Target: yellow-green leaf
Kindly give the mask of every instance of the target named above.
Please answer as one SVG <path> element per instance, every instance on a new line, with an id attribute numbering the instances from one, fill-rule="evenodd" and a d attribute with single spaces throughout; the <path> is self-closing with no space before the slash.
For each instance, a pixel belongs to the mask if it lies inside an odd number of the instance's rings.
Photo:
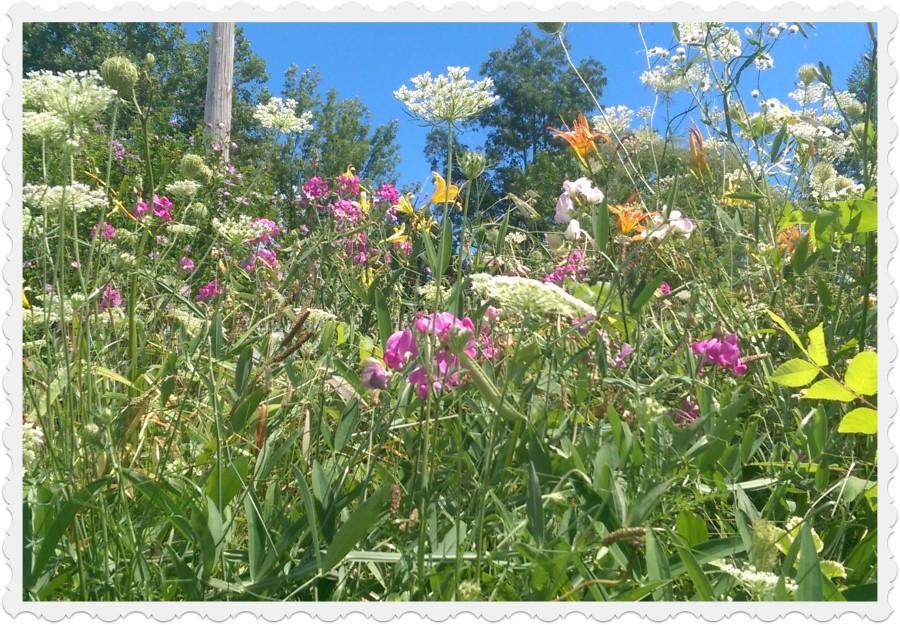
<path id="1" fill-rule="evenodd" d="M 830 378 L 826 378 L 818 381 L 808 388 L 801 392 L 804 399 L 819 399 L 844 402 L 852 401 L 858 397 L 838 382 Z"/>
<path id="2" fill-rule="evenodd" d="M 838 427 L 838 432 L 850 434 L 854 433 L 863 434 L 877 434 L 877 411 L 867 407 L 859 407 L 845 414 Z"/>
<path id="3" fill-rule="evenodd" d="M 877 393 L 877 374 L 878 364 L 877 353 L 873 351 L 864 351 L 856 355 L 851 361 L 845 375 L 845 384 L 855 392 L 861 395 L 873 395 Z"/>
<path id="4" fill-rule="evenodd" d="M 770 310 L 766 311 L 775 324 L 779 326 L 792 340 L 805 354 L 806 351 L 797 333 L 789 326 L 785 320 Z"/>
<path id="5" fill-rule="evenodd" d="M 94 373 L 106 378 L 125 385 L 129 387 L 133 387 L 133 384 L 125 377 L 107 368 L 97 365 L 96 364 L 93 368 Z"/>
<path id="6" fill-rule="evenodd" d="M 808 332 L 809 344 L 808 348 L 809 354 L 814 363 L 821 367 L 829 365 L 829 363 L 824 333 L 824 323 L 820 324 Z"/>
<path id="7" fill-rule="evenodd" d="M 819 373 L 819 368 L 807 361 L 800 359 L 792 359 L 785 362 L 776 369 L 771 376 L 772 381 L 785 386 L 794 387 L 801 387 L 810 383 Z"/>

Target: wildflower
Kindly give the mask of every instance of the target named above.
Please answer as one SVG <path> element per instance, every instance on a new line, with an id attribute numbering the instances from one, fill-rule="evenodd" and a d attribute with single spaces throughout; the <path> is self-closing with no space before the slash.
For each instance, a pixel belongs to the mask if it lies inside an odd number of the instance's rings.
<path id="1" fill-rule="evenodd" d="M 361 190 L 359 177 L 354 174 L 350 167 L 346 172 L 337 177 L 336 182 L 336 190 L 338 194 L 344 197 L 351 196 L 358 196 Z"/>
<path id="2" fill-rule="evenodd" d="M 629 235 L 633 232 L 637 232 L 637 236 L 641 236 L 645 229 L 641 222 L 649 215 L 640 206 L 633 204 L 625 204 L 623 205 L 609 205 L 609 210 L 618 216 L 619 231 L 624 235 Z"/>
<path id="3" fill-rule="evenodd" d="M 102 240 L 108 241 L 114 238 L 117 230 L 113 225 L 107 222 L 103 222 L 102 224 L 96 224 L 92 227 L 88 239 L 93 240 L 99 233 Z"/>
<path id="4" fill-rule="evenodd" d="M 481 273 L 471 276 L 473 290 L 482 297 L 495 300 L 507 314 L 519 314 L 534 313 L 542 315 L 553 315 L 573 318 L 589 315 L 596 318 L 596 310 L 588 304 L 574 297 L 556 285 L 523 277 L 511 276 L 493 276 Z"/>
<path id="5" fill-rule="evenodd" d="M 699 418 L 700 414 L 700 407 L 692 397 L 686 396 L 682 401 L 680 407 L 674 410 L 672 414 L 675 424 L 681 426 L 688 426 Z"/>
<path id="6" fill-rule="evenodd" d="M 774 66 L 774 59 L 770 54 L 766 53 L 759 53 L 754 60 L 754 63 L 758 70 L 762 71 L 770 69 Z"/>
<path id="7" fill-rule="evenodd" d="M 272 242 L 275 236 L 279 235 L 281 231 L 278 225 L 273 221 L 266 218 L 259 217 L 254 219 L 251 223 L 260 230 L 260 234 L 246 242 L 251 245 L 258 244 L 264 244 Z"/>
<path id="8" fill-rule="evenodd" d="M 709 563 L 735 578 L 757 599 L 771 598 L 778 584 L 779 576 L 774 573 L 759 571 L 751 565 L 744 568 L 739 568 L 722 560 L 717 560 Z M 788 592 L 795 593 L 798 585 L 792 580 L 785 578 L 785 587 Z"/>
<path id="9" fill-rule="evenodd" d="M 111 89 L 102 85 L 100 75 L 95 71 L 68 71 L 61 73 L 42 70 L 29 72 L 23 82 L 23 105 L 26 110 L 44 111 L 56 114 L 67 126 L 80 127 L 93 122 L 112 100 L 115 92 Z"/>
<path id="10" fill-rule="evenodd" d="M 457 199 L 459 194 L 459 189 L 456 185 L 450 184 L 449 186 L 442 176 L 434 171 L 432 175 L 435 186 L 435 189 L 428 204 L 452 204 L 457 203 Z"/>
<path id="11" fill-rule="evenodd" d="M 22 431 L 22 443 L 23 465 L 26 470 L 32 468 L 44 441 L 44 433 L 40 425 L 30 420 L 23 420 Z"/>
<path id="12" fill-rule="evenodd" d="M 314 176 L 307 181 L 303 186 L 302 189 L 306 197 L 310 199 L 319 199 L 328 193 L 329 189 L 328 183 L 322 178 L 318 176 Z"/>
<path id="13" fill-rule="evenodd" d="M 121 295 L 118 289 L 114 288 L 111 284 L 107 284 L 102 293 L 99 308 L 100 312 L 113 308 L 118 307 L 122 305 L 122 300 Z"/>
<path id="14" fill-rule="evenodd" d="M 266 267 L 273 270 L 277 264 L 277 256 L 276 251 L 261 247 L 255 251 L 243 262 L 242 267 L 247 271 L 253 271 L 256 267 L 257 260 L 259 261 Z"/>
<path id="15" fill-rule="evenodd" d="M 185 154 L 182 158 L 179 164 L 179 168 L 182 176 L 189 179 L 205 184 L 212 178 L 212 171 L 205 163 L 201 156 L 192 154 Z"/>
<path id="16" fill-rule="evenodd" d="M 377 359 L 370 357 L 364 361 L 362 370 L 360 376 L 360 382 L 365 388 L 374 389 L 386 389 L 391 375 Z"/>
<path id="17" fill-rule="evenodd" d="M 189 273 L 193 272 L 196 266 L 194 261 L 190 257 L 184 256 L 179 261 L 179 269 L 184 273 Z"/>
<path id="18" fill-rule="evenodd" d="M 627 106 L 621 105 L 610 107 L 605 107 L 601 109 L 601 114 L 594 117 L 591 119 L 592 127 L 599 132 L 606 133 L 619 137 L 628 132 L 635 112 Z"/>
<path id="19" fill-rule="evenodd" d="M 468 67 L 452 67 L 447 67 L 447 75 L 432 76 L 430 72 L 413 77 L 411 81 L 414 88 L 410 89 L 404 85 L 394 92 L 394 96 L 408 108 L 411 114 L 429 123 L 453 123 L 463 121 L 477 115 L 483 110 L 493 104 L 499 97 L 492 93 L 493 82 L 489 77 L 476 82 L 467 77 Z"/>
<path id="20" fill-rule="evenodd" d="M 684 236 L 684 238 L 689 238 L 694 229 L 694 225 L 691 220 L 683 216 L 681 212 L 677 210 L 671 210 L 667 220 L 658 214 L 652 215 L 651 223 L 648 229 L 641 233 L 639 239 L 654 239 L 661 240 L 672 234 Z"/>
<path id="21" fill-rule="evenodd" d="M 152 202 L 153 204 L 153 211 L 157 218 L 163 221 L 172 221 L 171 209 L 174 207 L 172 203 L 166 196 L 160 197 L 154 194 Z"/>
<path id="22" fill-rule="evenodd" d="M 717 338 L 712 338 L 700 341 L 693 341 L 691 345 L 693 353 L 702 357 L 701 371 L 704 363 L 712 364 L 724 370 L 728 370 L 737 376 L 744 375 L 748 369 L 747 365 L 742 362 L 737 334 L 729 333 L 721 340 Z"/>
<path id="23" fill-rule="evenodd" d="M 806 86 L 810 85 L 818 79 L 819 72 L 816 66 L 812 64 L 805 64 L 798 67 L 797 76 L 800 82 L 801 83 Z"/>
<path id="24" fill-rule="evenodd" d="M 392 334 L 386 341 L 384 353 L 384 360 L 387 366 L 392 369 L 402 369 L 410 360 L 418 355 L 418 348 L 414 337 L 409 328 Z"/>
<path id="25" fill-rule="evenodd" d="M 658 289 L 659 293 L 663 295 L 667 295 L 672 292 L 672 288 L 667 282 L 663 282 L 659 285 Z"/>
<path id="26" fill-rule="evenodd" d="M 193 197 L 200 190 L 201 186 L 199 183 L 193 180 L 186 179 L 184 180 L 178 180 L 171 183 L 166 186 L 166 191 L 174 196 L 174 197 L 187 199 Z"/>
<path id="27" fill-rule="evenodd" d="M 64 186 L 28 185 L 23 186 L 23 199 L 25 204 L 33 208 L 41 209 L 45 212 L 63 210 L 79 213 L 83 213 L 89 210 L 107 206 L 107 197 L 104 191 L 91 188 L 79 182 Z"/>
<path id="28" fill-rule="evenodd" d="M 362 211 L 360 204 L 357 202 L 344 199 L 341 199 L 334 202 L 331 206 L 332 213 L 337 221 L 341 222 L 356 223 L 360 218 Z"/>
<path id="29" fill-rule="evenodd" d="M 613 367 L 623 369 L 627 367 L 626 359 L 633 353 L 634 349 L 629 343 L 623 342 L 620 347 L 619 353 L 614 358 L 612 364 Z"/>
<path id="30" fill-rule="evenodd" d="M 413 228 L 420 231 L 429 231 L 436 222 L 431 215 L 427 204 L 419 209 L 415 208 L 411 200 L 409 195 L 403 195 L 400 198 L 396 207 L 396 211 L 407 216 L 411 219 Z"/>
<path id="31" fill-rule="evenodd" d="M 552 131 L 555 137 L 565 140 L 575 152 L 581 163 L 586 167 L 588 167 L 586 157 L 592 151 L 599 156 L 599 151 L 594 140 L 601 138 L 607 143 L 611 143 L 609 136 L 601 132 L 592 132 L 585 116 L 583 113 L 579 113 L 571 129 L 564 123 L 564 130 L 550 127 L 548 129 Z"/>
<path id="32" fill-rule="evenodd" d="M 49 112 L 45 112 L 23 111 L 23 133 L 28 136 L 32 136 L 43 139 L 49 142 L 63 140 L 68 132 L 68 128 L 66 122 L 55 113 Z"/>
<path id="33" fill-rule="evenodd" d="M 487 164 L 486 156 L 482 152 L 467 151 L 460 157 L 461 168 L 467 180 L 474 180 L 483 174 L 486 168 Z"/>
<path id="34" fill-rule="evenodd" d="M 307 111 L 298 116 L 295 112 L 297 105 L 296 100 L 277 97 L 271 97 L 267 103 L 260 103 L 256 105 L 253 116 L 265 128 L 272 129 L 285 134 L 293 132 L 300 134 L 306 132 L 312 128 L 312 111 Z"/>
<path id="35" fill-rule="evenodd" d="M 203 302 L 214 298 L 220 295 L 224 292 L 223 289 L 217 280 L 213 279 L 200 288 L 196 297 L 196 302 Z"/>
<path id="36" fill-rule="evenodd" d="M 592 182 L 587 177 L 581 177 L 573 181 L 565 180 L 562 185 L 563 192 L 559 197 L 556 205 L 554 222 L 567 225 L 572 218 L 572 214 L 577 204 L 585 204 L 590 205 L 602 202 L 604 198 L 603 192 L 593 186 Z"/>
<path id="37" fill-rule="evenodd" d="M 390 206 L 395 206 L 398 202 L 400 197 L 400 193 L 394 185 L 386 183 L 384 183 L 375 191 L 374 195 L 376 201 L 383 202 Z"/>
<path id="38" fill-rule="evenodd" d="M 139 78 L 139 73 L 137 67 L 132 61 L 125 57 L 121 56 L 115 56 L 107 59 L 103 62 L 100 68 L 100 74 L 107 85 L 111 88 L 116 91 L 120 98 L 127 100 L 131 98 L 133 93 L 134 87 Z"/>

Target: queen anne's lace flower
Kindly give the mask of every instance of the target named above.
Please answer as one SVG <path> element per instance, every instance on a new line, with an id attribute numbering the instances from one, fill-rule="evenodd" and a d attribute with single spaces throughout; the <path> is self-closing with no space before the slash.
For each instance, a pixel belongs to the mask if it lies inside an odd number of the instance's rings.
<path id="1" fill-rule="evenodd" d="M 468 67 L 452 67 L 447 68 L 447 74 L 434 77 L 428 72 L 412 78 L 413 90 L 404 85 L 394 92 L 395 97 L 405 105 L 414 116 L 431 123 L 444 122 L 457 122 L 473 117 L 494 103 L 499 98 L 492 93 L 493 80 L 488 77 L 476 82 L 467 77 Z"/>
<path id="2" fill-rule="evenodd" d="M 79 126 L 92 122 L 110 103 L 115 95 L 114 91 L 102 85 L 102 80 L 96 71 L 54 73 L 50 71 L 43 70 L 29 72 L 23 83 L 23 106 L 29 110 L 55 113 L 66 125 Z"/>
<path id="3" fill-rule="evenodd" d="M 739 568 L 722 560 L 710 562 L 715 567 L 735 578 L 757 599 L 769 598 L 775 590 L 780 577 L 774 573 L 759 571 L 749 564 L 746 568 Z M 797 586 L 795 581 L 785 578 L 785 588 L 790 593 L 796 592 Z"/>
<path id="4" fill-rule="evenodd" d="M 201 185 L 197 181 L 185 179 L 187 180 L 178 180 L 171 183 L 166 186 L 166 191 L 173 196 L 177 198 L 189 198 L 193 196 L 201 189 Z"/>
<path id="5" fill-rule="evenodd" d="M 66 186 L 25 185 L 23 189 L 24 203 L 32 207 L 46 211 L 58 210 L 62 208 L 77 213 L 82 213 L 88 210 L 105 206 L 107 202 L 106 194 L 101 190 L 91 188 L 79 182 Z"/>
<path id="6" fill-rule="evenodd" d="M 43 112 L 25 111 L 23 114 L 23 131 L 26 136 L 34 136 L 49 141 L 55 141 L 64 139 L 67 132 L 67 127 L 65 121 L 55 113 L 51 112 Z"/>
<path id="7" fill-rule="evenodd" d="M 488 274 L 479 273 L 471 276 L 473 290 L 482 297 L 496 300 L 505 312 L 522 314 L 533 313 L 544 315 L 553 315 L 573 318 L 587 316 L 596 316 L 596 310 L 591 306 L 572 296 L 557 285 L 527 278 L 508 276 L 492 276 Z"/>
<path id="8" fill-rule="evenodd" d="M 634 111 L 628 107 L 623 105 L 608 107 L 602 109 L 602 115 L 594 116 L 591 121 L 593 128 L 597 131 L 605 133 L 610 133 L 618 136 L 627 132 L 630 128 L 631 123 L 634 116 Z"/>
<path id="9" fill-rule="evenodd" d="M 268 102 L 257 104 L 253 116 L 263 127 L 276 130 L 285 134 L 291 132 L 302 133 L 312 129 L 312 111 L 306 111 L 298 117 L 295 113 L 297 102 L 292 99 L 283 99 L 279 97 L 272 97 Z"/>

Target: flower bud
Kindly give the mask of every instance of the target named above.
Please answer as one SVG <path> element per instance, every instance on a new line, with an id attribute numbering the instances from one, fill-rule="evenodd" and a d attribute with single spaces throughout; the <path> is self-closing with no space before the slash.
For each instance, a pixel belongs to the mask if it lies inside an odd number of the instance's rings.
<path id="1" fill-rule="evenodd" d="M 182 175 L 186 178 L 207 184 L 212 176 L 212 172 L 199 155 L 187 154 L 182 157 L 180 164 L 180 170 Z"/>
<path id="2" fill-rule="evenodd" d="M 134 87 L 138 80 L 139 76 L 137 66 L 124 56 L 115 56 L 107 59 L 103 62 L 100 69 L 100 73 L 105 83 L 117 92 L 120 98 L 127 99 L 131 97 L 133 92 Z"/>
<path id="3" fill-rule="evenodd" d="M 145 63 L 148 67 L 153 65 L 156 61 L 155 56 L 151 53 L 147 53 L 144 60 Z"/>
<path id="4" fill-rule="evenodd" d="M 461 168 L 467 180 L 473 180 L 481 176 L 484 172 L 486 168 L 486 158 L 484 154 L 472 151 L 466 151 L 461 158 Z"/>
<path id="5" fill-rule="evenodd" d="M 564 28 L 566 24 L 565 22 L 539 22 L 535 25 L 543 32 L 549 35 L 556 35 L 560 33 Z"/>
<path id="6" fill-rule="evenodd" d="M 803 85 L 809 85 L 818 79 L 818 70 L 813 64 L 803 64 L 798 70 L 797 74 L 798 78 Z"/>

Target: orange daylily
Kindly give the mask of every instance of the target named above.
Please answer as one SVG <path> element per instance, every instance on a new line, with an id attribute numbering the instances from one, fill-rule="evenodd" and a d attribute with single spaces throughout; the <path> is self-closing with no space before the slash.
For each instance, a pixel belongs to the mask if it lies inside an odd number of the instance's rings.
<path id="1" fill-rule="evenodd" d="M 706 155 L 704 150 L 702 134 L 698 127 L 692 125 L 689 129 L 689 145 L 691 165 L 691 169 L 698 177 L 709 171 L 709 166 Z"/>
<path id="2" fill-rule="evenodd" d="M 444 178 L 434 171 L 433 176 L 435 187 L 434 193 L 429 201 L 430 204 L 456 203 L 459 193 L 459 189 L 456 185 L 452 184 L 448 186 Z"/>
<path id="3" fill-rule="evenodd" d="M 589 152 L 593 151 L 599 155 L 595 140 L 602 139 L 607 143 L 611 143 L 609 136 L 601 132 L 592 132 L 584 113 L 580 113 L 574 122 L 571 129 L 564 123 L 563 130 L 551 127 L 547 127 L 555 136 L 563 139 L 572 147 L 582 164 L 587 168 L 587 163 L 586 158 Z"/>
<path id="4" fill-rule="evenodd" d="M 777 238 L 777 245 L 784 253 L 792 253 L 795 249 L 798 243 L 804 234 L 800 226 L 798 225 L 793 225 L 778 233 Z"/>
<path id="5" fill-rule="evenodd" d="M 623 205 L 609 205 L 609 210 L 618 216 L 619 229 L 621 233 L 627 235 L 634 231 L 639 236 L 645 230 L 645 226 L 641 223 L 650 215 L 635 204 L 625 204 Z"/>

